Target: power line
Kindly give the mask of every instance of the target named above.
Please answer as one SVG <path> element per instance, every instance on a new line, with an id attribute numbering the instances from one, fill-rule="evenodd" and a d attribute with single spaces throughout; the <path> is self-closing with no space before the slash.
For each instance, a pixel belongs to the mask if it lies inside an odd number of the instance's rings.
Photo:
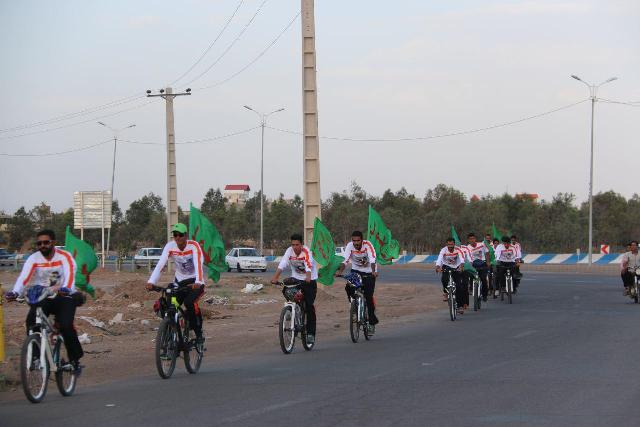
<path id="1" fill-rule="evenodd" d="M 598 101 L 601 101 L 607 103 L 618 104 L 631 106 L 636 107 L 640 107 L 640 102 L 627 102 L 612 100 L 607 99 L 603 98 L 597 98 Z"/>
<path id="2" fill-rule="evenodd" d="M 281 31 L 257 56 L 242 68 L 236 72 L 224 79 L 220 81 L 207 86 L 201 87 L 196 90 L 204 90 L 209 89 L 220 86 L 225 83 L 231 80 L 248 69 L 262 57 L 266 54 L 268 50 L 276 44 L 279 40 L 293 24 L 300 15 L 301 12 L 298 12 L 292 19 Z"/>
<path id="3" fill-rule="evenodd" d="M 0 137 L 0 140 L 5 140 L 18 138 L 31 135 L 40 134 L 67 128 L 72 127 L 91 122 L 101 119 L 114 116 L 122 113 L 130 111 L 146 106 L 155 101 L 147 101 L 147 102 L 125 109 L 110 113 L 102 116 L 94 117 L 89 119 L 60 126 L 53 128 L 37 131 L 16 135 L 4 136 Z"/>
<path id="4" fill-rule="evenodd" d="M 319 136 L 320 139 L 343 141 L 362 142 L 409 142 L 436 139 L 475 133 L 516 124 L 529 120 L 535 119 L 544 116 L 573 107 L 589 100 L 591 98 L 587 98 L 580 101 L 561 107 L 541 113 L 516 120 L 479 128 L 469 130 L 459 131 L 442 134 L 419 137 L 397 138 L 359 138 L 343 137 Z M 266 126 L 268 128 L 280 132 L 299 135 L 303 135 L 302 132 Z"/>
<path id="5" fill-rule="evenodd" d="M 232 42 L 229 45 L 211 65 L 202 72 L 192 79 L 188 81 L 185 85 L 189 85 L 198 80 L 203 76 L 209 72 L 214 66 L 218 64 L 221 59 L 227 54 L 240 39 L 241 37 L 251 25 L 264 6 L 268 0 L 263 0 L 254 14 Z"/>
<path id="6" fill-rule="evenodd" d="M 194 64 L 186 71 L 176 79 L 169 85 L 172 86 L 177 82 L 183 78 L 195 68 L 204 58 L 226 30 L 233 19 L 242 5 L 245 0 L 240 0 L 237 6 L 220 31 L 216 37 L 210 45 L 205 50 Z"/>
<path id="7" fill-rule="evenodd" d="M 138 94 L 125 97 L 103 104 L 93 107 L 89 107 L 72 113 L 68 113 L 50 118 L 50 119 L 34 122 L 12 127 L 10 128 L 0 129 L 0 133 L 23 130 L 55 123 L 67 120 L 89 114 L 99 111 L 116 107 L 117 106 L 132 102 L 139 99 L 144 98 L 144 95 L 139 95 Z"/>
<path id="8" fill-rule="evenodd" d="M 109 139 L 104 141 L 91 145 L 65 151 L 50 153 L 28 154 L 18 154 L 4 153 L 0 153 L 0 156 L 17 157 L 41 157 L 62 155 L 72 153 L 88 150 L 105 144 L 113 141 L 113 139 Z"/>

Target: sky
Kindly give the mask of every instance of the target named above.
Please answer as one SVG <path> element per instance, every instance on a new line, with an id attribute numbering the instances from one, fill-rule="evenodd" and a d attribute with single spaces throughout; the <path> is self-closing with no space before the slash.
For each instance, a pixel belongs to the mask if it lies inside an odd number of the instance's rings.
<path id="1" fill-rule="evenodd" d="M 328 0 L 315 2 L 319 128 L 323 138 L 320 144 L 321 188 L 323 198 L 348 189 L 354 181 L 374 196 L 404 187 L 421 199 L 427 190 L 443 182 L 471 195 L 531 192 L 549 200 L 558 192 L 575 193 L 578 203 L 588 198 L 591 103 L 587 86 L 569 76 L 575 74 L 593 85 L 618 76 L 598 89 L 598 98 L 637 105 L 598 101 L 595 106 L 594 192 L 613 190 L 629 198 L 638 190 L 635 172 L 640 152 L 640 3 L 636 0 L 436 1 Z M 0 2 L 0 83 L 5 100 L 0 108 L 0 210 L 10 213 L 23 206 L 28 209 L 43 201 L 57 211 L 72 207 L 74 191 L 109 190 L 113 158 L 113 132 L 97 123 L 101 121 L 116 129 L 137 125 L 118 133 L 114 194 L 122 207 L 150 192 L 166 197 L 165 102 L 160 98 L 145 99 L 145 90 L 172 86 L 176 92 L 191 88 L 192 94 L 174 100 L 179 205 L 200 204 L 207 189 L 248 183 L 253 191 L 260 188 L 260 133 L 258 116 L 242 107 L 246 105 L 263 112 L 286 109 L 269 117 L 265 134 L 264 189 L 269 198 L 302 194 L 302 136 L 301 26 L 299 17 L 288 27 L 301 8 L 298 0 L 143 1 L 40 1 Z M 466 133 L 572 106 L 532 119 L 483 131 Z M 459 132 L 463 134 L 439 138 L 430 137 Z M 81 149 L 67 154 L 41 155 Z"/>

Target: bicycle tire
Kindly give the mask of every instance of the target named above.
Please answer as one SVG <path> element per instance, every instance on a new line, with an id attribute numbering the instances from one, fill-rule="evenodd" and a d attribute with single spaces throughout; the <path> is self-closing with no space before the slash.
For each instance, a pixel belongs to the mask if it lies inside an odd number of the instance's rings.
<path id="1" fill-rule="evenodd" d="M 513 279 L 511 278 L 509 278 L 507 285 L 507 291 L 508 303 L 511 304 L 512 304 L 512 295 L 513 283 Z"/>
<path id="2" fill-rule="evenodd" d="M 62 339 L 57 339 L 53 352 L 53 358 L 56 364 L 57 368 L 55 375 L 56 383 L 58 390 L 62 396 L 67 397 L 71 396 L 74 393 L 77 381 L 77 376 L 73 373 L 73 369 L 68 362 L 70 361 L 68 356 Z"/>
<path id="3" fill-rule="evenodd" d="M 24 342 L 21 351 L 21 367 L 20 367 L 22 387 L 25 395 L 30 402 L 35 403 L 40 403 L 46 395 L 50 373 L 50 369 L 48 361 L 45 356 L 44 365 L 40 367 L 41 358 L 33 359 L 34 354 L 40 355 L 41 336 L 40 333 L 35 333 L 28 336 Z M 31 378 L 41 381 L 40 385 L 32 390 L 29 386 Z M 31 346 L 31 358 L 35 365 L 28 369 L 29 350 Z M 40 375 L 28 375 L 32 372 L 38 370 L 42 371 Z"/>
<path id="4" fill-rule="evenodd" d="M 363 298 L 362 301 L 364 306 L 363 308 L 364 316 L 364 320 L 362 323 L 362 327 L 365 339 L 367 341 L 371 340 L 372 335 L 369 332 L 369 328 L 368 309 L 366 299 Z"/>
<path id="5" fill-rule="evenodd" d="M 289 354 L 293 351 L 295 344 L 295 330 L 290 327 L 292 319 L 292 311 L 290 306 L 285 306 L 282 310 L 280 315 L 279 324 L 279 337 L 280 345 L 282 350 L 284 354 Z"/>
<path id="6" fill-rule="evenodd" d="M 454 297 L 452 296 L 450 292 L 448 292 L 448 302 L 450 318 L 451 321 L 455 321 L 457 315 L 456 311 L 457 307 L 455 305 Z"/>
<path id="7" fill-rule="evenodd" d="M 350 309 L 350 314 L 349 319 L 350 325 L 350 336 L 353 343 L 357 343 L 359 339 L 360 326 L 358 320 L 358 306 L 357 299 L 353 298 L 351 302 Z"/>
<path id="8" fill-rule="evenodd" d="M 161 378 L 165 379 L 169 379 L 173 373 L 175 369 L 178 352 L 178 343 L 176 342 L 177 332 L 176 325 L 168 318 L 164 318 L 161 322 L 159 326 L 156 338 L 155 357 L 157 371 Z"/>
<path id="9" fill-rule="evenodd" d="M 301 337 L 302 344 L 304 349 L 307 351 L 311 351 L 315 345 L 315 340 L 314 343 L 308 343 L 307 340 L 307 331 L 306 333 L 307 317 L 305 306 L 303 305 L 301 306 L 302 314 Z"/>
<path id="10" fill-rule="evenodd" d="M 473 285 L 473 305 L 474 311 L 478 311 L 480 308 L 480 299 L 478 293 L 479 295 L 479 286 L 476 280 L 474 278 Z"/>
<path id="11" fill-rule="evenodd" d="M 196 374 L 200 368 L 204 353 L 204 344 L 196 344 L 196 339 L 195 332 L 190 327 L 189 323 L 185 321 L 185 326 L 183 330 L 183 336 L 184 346 L 183 355 L 185 368 L 189 374 Z"/>

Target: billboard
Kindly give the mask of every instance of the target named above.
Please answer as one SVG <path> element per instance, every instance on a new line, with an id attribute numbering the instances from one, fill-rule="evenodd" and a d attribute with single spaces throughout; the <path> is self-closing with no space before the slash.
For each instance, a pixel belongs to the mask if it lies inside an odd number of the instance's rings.
<path id="1" fill-rule="evenodd" d="M 110 191 L 79 191 L 74 193 L 74 229 L 111 228 L 112 209 L 112 196 Z"/>

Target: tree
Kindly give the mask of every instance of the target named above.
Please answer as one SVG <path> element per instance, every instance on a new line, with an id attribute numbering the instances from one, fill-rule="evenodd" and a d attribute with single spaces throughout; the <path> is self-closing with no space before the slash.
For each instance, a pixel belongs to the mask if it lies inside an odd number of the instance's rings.
<path id="1" fill-rule="evenodd" d="M 14 214 L 8 227 L 9 241 L 9 249 L 16 251 L 21 249 L 24 243 L 34 238 L 35 232 L 35 227 L 31 215 L 26 211 L 24 207 L 20 207 Z"/>

